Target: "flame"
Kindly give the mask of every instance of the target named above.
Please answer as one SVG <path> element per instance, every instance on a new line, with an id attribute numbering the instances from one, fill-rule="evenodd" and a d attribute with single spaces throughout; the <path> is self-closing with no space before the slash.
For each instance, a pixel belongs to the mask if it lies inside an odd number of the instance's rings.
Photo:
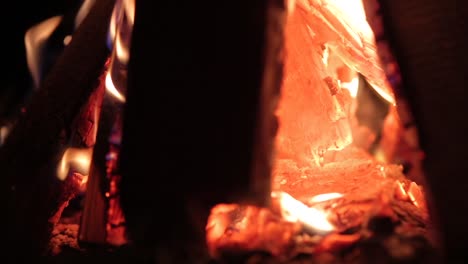
<path id="1" fill-rule="evenodd" d="M 115 42 L 115 48 L 116 56 L 121 63 L 127 64 L 130 56 L 129 53 L 128 47 L 126 47 L 124 43 L 120 34 L 119 33 L 116 37 Z"/>
<path id="2" fill-rule="evenodd" d="M 312 197 L 309 201 L 311 203 L 319 203 L 331 200 L 337 199 L 343 197 L 343 194 L 339 193 L 326 193 L 324 194 L 320 194 Z"/>
<path id="3" fill-rule="evenodd" d="M 42 65 L 43 55 L 43 50 L 47 40 L 54 31 L 58 26 L 62 19 L 62 16 L 54 16 L 30 28 L 26 33 L 24 37 L 24 40 L 26 52 L 27 65 L 33 79 L 35 88 L 39 88 L 39 85 L 41 81 L 41 70 L 40 65 Z"/>
<path id="4" fill-rule="evenodd" d="M 83 175 L 88 175 L 92 156 L 93 148 L 68 148 L 64 153 L 58 167 L 57 172 L 57 177 L 62 181 L 66 179 L 71 169 L 72 171 L 78 172 Z"/>
<path id="5" fill-rule="evenodd" d="M 115 6 L 112 13 L 109 26 L 109 30 L 108 41 L 112 42 L 112 45 L 115 39 L 117 26 L 117 22 L 118 10 L 117 6 Z"/>
<path id="6" fill-rule="evenodd" d="M 111 75 L 108 73 L 107 72 L 105 81 L 106 89 L 108 92 L 121 102 L 125 103 L 126 99 L 124 95 L 119 92 L 114 85 Z"/>
<path id="7" fill-rule="evenodd" d="M 359 87 L 359 77 L 355 77 L 349 82 L 343 82 L 341 83 L 341 87 L 348 90 L 353 98 L 356 98 L 357 96 L 358 91 Z"/>
<path id="8" fill-rule="evenodd" d="M 323 211 L 313 207 L 309 207 L 303 203 L 297 200 L 287 193 L 285 192 L 272 192 L 272 198 L 278 199 L 282 216 L 286 221 L 291 222 L 298 222 L 304 225 L 305 229 L 311 230 L 315 233 L 326 234 L 336 229 L 327 219 L 328 215 Z"/>
<path id="9" fill-rule="evenodd" d="M 89 177 L 88 176 L 84 176 L 81 183 L 81 187 L 85 186 L 87 184 Z"/>
<path id="10" fill-rule="evenodd" d="M 393 94 L 387 89 L 383 89 L 383 88 L 376 85 L 372 83 L 370 83 L 372 88 L 380 95 L 382 99 L 383 99 L 392 105 L 396 105 L 396 101 Z"/>
<path id="11" fill-rule="evenodd" d="M 91 9 L 96 1 L 97 0 L 84 0 L 83 4 L 80 7 L 80 9 L 76 15 L 75 20 L 75 29 L 80 25 L 88 14 Z"/>
<path id="12" fill-rule="evenodd" d="M 110 69 L 106 77 L 106 90 L 122 103 L 126 101 L 124 94 L 120 91 L 126 91 L 126 82 L 121 80 L 126 80 L 125 72 L 127 71 L 127 65 L 130 58 L 130 51 L 131 37 L 133 29 L 135 8 L 135 0 L 120 0 L 115 3 L 109 27 L 109 33 L 108 37 L 112 48 L 112 54 L 111 58 Z"/>
<path id="13" fill-rule="evenodd" d="M 110 38 L 115 45 L 115 55 L 120 63 L 127 65 L 130 56 L 129 54 L 130 38 L 134 22 L 135 4 L 135 0 L 120 0 L 115 6 L 114 10 L 112 14 L 109 30 Z"/>
<path id="14" fill-rule="evenodd" d="M 130 24 L 132 25 L 134 24 L 135 10 L 135 0 L 124 0 L 124 6 L 125 12 Z"/>
<path id="15" fill-rule="evenodd" d="M 3 126 L 1 127 L 0 128 L 0 145 L 1 147 L 4 143 L 7 137 L 9 132 L 9 128 L 7 126 Z"/>
<path id="16" fill-rule="evenodd" d="M 66 46 L 71 42 L 72 38 L 72 36 L 70 35 L 66 35 L 68 36 L 65 36 L 63 40 L 63 44 Z"/>

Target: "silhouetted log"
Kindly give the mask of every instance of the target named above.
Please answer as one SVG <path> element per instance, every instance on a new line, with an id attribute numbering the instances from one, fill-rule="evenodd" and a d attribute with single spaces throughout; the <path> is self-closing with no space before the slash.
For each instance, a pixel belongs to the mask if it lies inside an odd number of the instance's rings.
<path id="1" fill-rule="evenodd" d="M 401 76 L 403 83 L 403 93 L 406 95 L 420 133 L 421 146 L 425 155 L 424 166 L 432 216 L 439 229 L 439 238 L 449 263 L 464 263 L 468 257 L 468 245 L 462 242 L 468 237 L 468 197 L 466 193 L 468 182 L 466 175 L 468 168 L 468 130 L 466 100 L 468 93 L 467 63 L 468 59 L 468 30 L 466 26 L 468 15 L 468 3 L 454 0 L 442 1 L 411 1 L 379 0 L 380 6 L 379 12 L 383 18 L 384 31 L 389 40 L 389 44 L 401 69 Z"/>
<path id="2" fill-rule="evenodd" d="M 72 139 L 75 120 L 88 102 L 92 93 L 98 86 L 99 78 L 108 55 L 106 40 L 110 15 L 114 4 L 113 0 L 97 1 L 87 17 L 75 33 L 71 42 L 65 49 L 45 79 L 40 90 L 34 96 L 25 113 L 19 120 L 4 145 L 0 150 L 0 166 L 2 173 L 1 191 L 4 196 L 2 203 L 5 208 L 3 212 L 7 219 L 6 228 L 6 238 L 9 242 L 7 247 L 14 252 L 19 252 L 23 255 L 34 255 L 41 254 L 47 245 L 48 238 L 50 231 L 49 218 L 58 210 L 58 201 L 63 191 L 63 182 L 59 181 L 56 176 L 57 165 L 65 149 Z"/>
<path id="3" fill-rule="evenodd" d="M 196 263 L 207 257 L 205 245 L 204 230 L 211 205 L 222 202 L 249 202 L 261 205 L 267 205 L 270 193 L 270 171 L 273 140 L 277 124 L 273 114 L 278 97 L 282 70 L 281 60 L 283 22 L 285 8 L 282 1 L 235 1 L 226 5 L 211 1 L 186 3 L 145 1 L 136 1 L 136 13 L 129 68 L 127 103 L 124 113 L 124 123 L 121 154 L 122 190 L 122 205 L 127 218 L 130 239 L 139 249 L 146 250 L 142 255 L 160 258 L 166 263 Z"/>

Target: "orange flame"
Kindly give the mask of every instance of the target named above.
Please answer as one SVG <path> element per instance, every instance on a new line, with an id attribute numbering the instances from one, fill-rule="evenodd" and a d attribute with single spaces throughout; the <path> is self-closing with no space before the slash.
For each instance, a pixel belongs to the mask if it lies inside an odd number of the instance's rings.
<path id="1" fill-rule="evenodd" d="M 118 100 L 123 103 L 127 102 L 126 101 L 126 99 L 124 95 L 117 90 L 112 80 L 112 78 L 109 72 L 106 75 L 105 81 L 106 91 L 108 92 Z"/>
<path id="2" fill-rule="evenodd" d="M 92 156 L 93 150 L 92 148 L 68 148 L 64 153 L 57 169 L 57 177 L 62 181 L 66 179 L 70 171 L 78 172 L 83 175 L 88 175 Z"/>
<path id="3" fill-rule="evenodd" d="M 9 132 L 9 128 L 7 126 L 4 126 L 0 127 L 0 146 L 3 145 L 7 137 Z"/>
<path id="4" fill-rule="evenodd" d="M 109 29 L 110 36 L 113 46 L 113 50 L 111 58 L 110 69 L 106 77 L 106 90 L 121 102 L 125 103 L 126 100 L 124 94 L 120 91 L 125 91 L 126 84 L 122 81 L 113 82 L 116 80 L 126 80 L 126 76 L 121 73 L 126 71 L 127 66 L 130 56 L 130 51 L 131 37 L 133 29 L 135 6 L 135 0 L 121 0 L 117 1 L 112 14 Z"/>
<path id="5" fill-rule="evenodd" d="M 112 14 L 110 25 L 110 36 L 114 43 L 115 50 L 115 54 L 120 63 L 127 64 L 130 56 L 129 51 L 130 38 L 134 22 L 135 4 L 135 0 L 120 0 L 116 5 Z"/>
<path id="6" fill-rule="evenodd" d="M 38 89 L 41 81 L 40 77 L 41 73 L 40 65 L 42 64 L 42 57 L 44 45 L 45 45 L 47 40 L 57 27 L 62 20 L 62 16 L 54 16 L 30 28 L 26 33 L 24 37 L 24 40 L 26 52 L 27 65 L 33 79 L 35 88 Z"/>
<path id="7" fill-rule="evenodd" d="M 95 2 L 95 0 L 84 0 L 83 4 L 81 5 L 75 18 L 74 25 L 75 23 L 75 29 L 78 27 L 88 14 Z"/>

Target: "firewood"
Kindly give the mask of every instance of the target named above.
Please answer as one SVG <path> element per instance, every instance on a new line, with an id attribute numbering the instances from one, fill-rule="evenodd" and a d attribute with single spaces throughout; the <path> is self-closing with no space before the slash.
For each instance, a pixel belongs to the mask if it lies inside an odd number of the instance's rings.
<path id="1" fill-rule="evenodd" d="M 89 99 L 90 95 L 96 89 L 108 52 L 106 45 L 106 39 L 108 28 L 108 23 L 114 2 L 113 0 L 97 1 L 90 13 L 75 33 L 71 42 L 65 49 L 49 73 L 40 89 L 33 97 L 31 102 L 0 150 L 0 166 L 2 173 L 1 191 L 5 196 L 3 202 L 6 208 L 4 213 L 7 217 L 7 231 L 6 237 L 13 252 L 32 255 L 40 254 L 46 246 L 50 230 L 48 220 L 58 209 L 57 201 L 63 192 L 62 188 L 63 182 L 56 178 L 56 169 L 61 156 L 71 139 L 73 123 Z"/>
<path id="2" fill-rule="evenodd" d="M 136 13 L 128 75 L 128 92 L 126 98 L 121 155 L 121 199 L 126 218 L 131 242 L 146 249 L 146 254 L 168 259 L 165 263 L 196 263 L 189 258 L 195 255 L 207 256 L 204 230 L 211 207 L 220 202 L 230 202 L 242 200 L 258 204 L 268 204 L 271 161 L 276 122 L 274 111 L 279 93 L 281 70 L 280 52 L 282 47 L 282 20 L 285 13 L 283 1 L 244 1 L 231 2 L 228 8 L 212 3 L 193 2 L 183 5 L 173 2 L 136 1 Z M 182 31 L 166 30 L 169 20 L 172 26 L 181 26 Z M 161 212 L 171 212 L 165 217 L 161 217 Z"/>

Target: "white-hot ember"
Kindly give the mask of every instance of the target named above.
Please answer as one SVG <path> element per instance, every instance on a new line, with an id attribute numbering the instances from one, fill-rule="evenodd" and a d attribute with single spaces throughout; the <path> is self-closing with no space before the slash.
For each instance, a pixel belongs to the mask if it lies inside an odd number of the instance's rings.
<path id="1" fill-rule="evenodd" d="M 313 207 L 309 207 L 285 192 L 272 192 L 272 199 L 277 200 L 279 204 L 279 209 L 283 218 L 287 221 L 292 222 L 298 222 L 302 224 L 304 228 L 310 232 L 318 234 L 326 234 L 336 229 L 328 219 L 328 213 L 318 208 Z"/>

